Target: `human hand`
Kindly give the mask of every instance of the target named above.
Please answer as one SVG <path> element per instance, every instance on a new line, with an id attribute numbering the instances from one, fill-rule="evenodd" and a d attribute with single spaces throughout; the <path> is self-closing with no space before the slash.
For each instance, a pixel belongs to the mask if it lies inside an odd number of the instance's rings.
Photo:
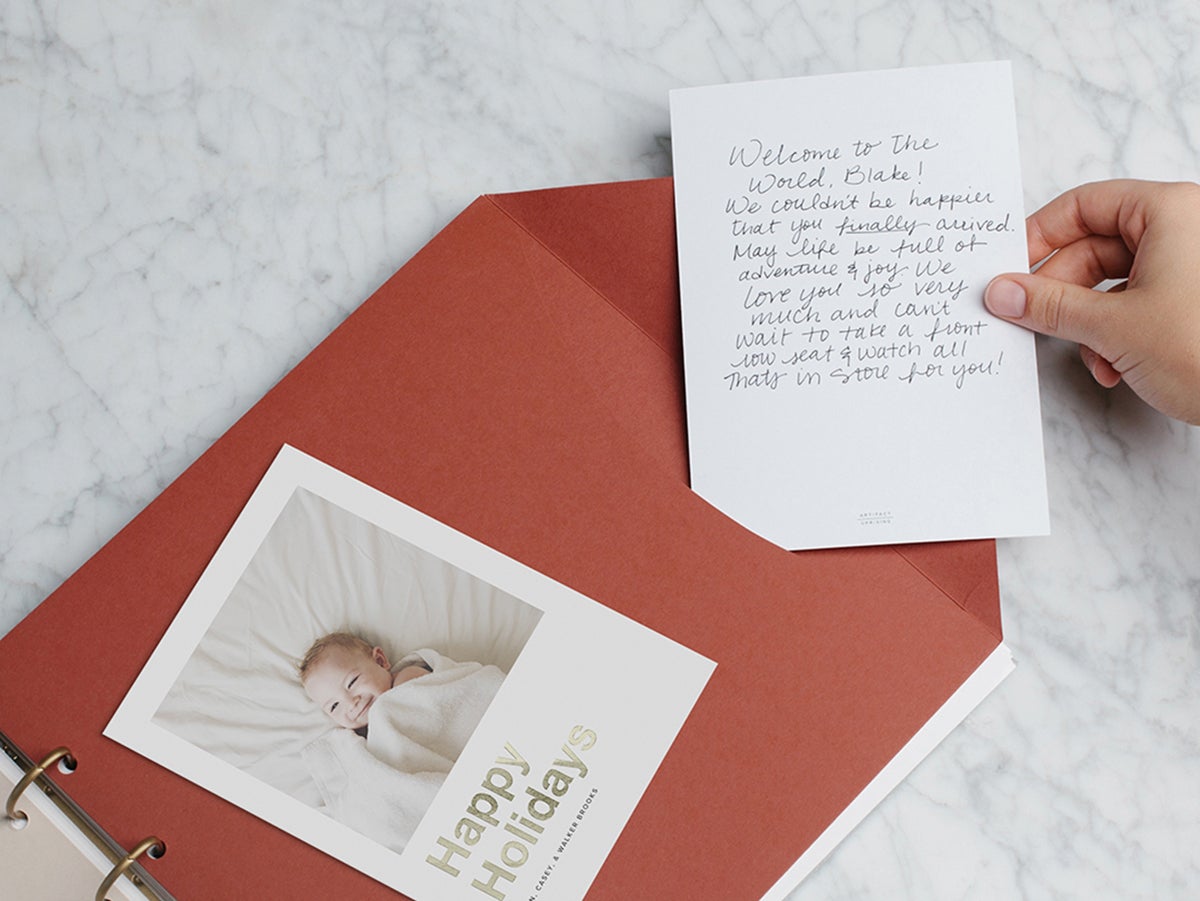
<path id="1" fill-rule="evenodd" d="M 1200 426 L 1200 184 L 1115 180 L 1082 185 L 1057 197 L 1026 220 L 1030 265 L 1045 260 L 1035 274 L 1011 273 L 995 277 L 985 291 L 985 305 L 995 315 L 1038 332 L 1078 342 L 1083 361 L 1099 384 L 1110 388 L 1123 380 L 1144 400 L 1165 414 Z M 1125 282 L 1106 292 L 1093 290 L 1102 280 L 1125 278 Z"/>

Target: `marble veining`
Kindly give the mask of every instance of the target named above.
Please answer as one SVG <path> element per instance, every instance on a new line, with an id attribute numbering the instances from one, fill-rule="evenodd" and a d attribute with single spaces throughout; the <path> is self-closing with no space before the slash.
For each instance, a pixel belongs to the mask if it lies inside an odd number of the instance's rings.
<path id="1" fill-rule="evenodd" d="M 1013 60 L 1026 203 L 1030 210 L 1072 184 L 1108 176 L 1200 179 L 1200 8 L 1190 0 L 867 2 L 755 0 L 624 5 L 580 1 L 501 4 L 197 0 L 11 0 L 0 9 L 0 547 L 0 630 L 8 630 L 179 473 L 378 284 L 479 193 L 669 174 L 668 92 L 671 87 L 868 68 L 1003 58 Z M 1006 634 L 1019 668 L 793 895 L 797 899 L 1196 898 L 1200 879 L 1200 432 L 1153 413 L 1123 388 L 1098 389 L 1066 345 L 1038 342 L 1053 536 L 999 543 Z"/>

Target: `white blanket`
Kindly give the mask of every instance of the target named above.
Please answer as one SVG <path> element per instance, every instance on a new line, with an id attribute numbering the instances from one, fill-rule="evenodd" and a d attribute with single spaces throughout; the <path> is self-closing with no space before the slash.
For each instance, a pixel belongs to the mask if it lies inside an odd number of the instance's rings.
<path id="1" fill-rule="evenodd" d="M 397 672 L 407 666 L 424 662 L 432 671 L 404 682 L 379 696 L 369 710 L 367 747 L 376 757 L 403 772 L 449 772 L 502 684 L 504 674 L 498 667 L 474 662 L 457 662 L 432 650 L 423 649 L 402 659 L 395 667 Z"/>
<path id="2" fill-rule="evenodd" d="M 323 811 L 337 821 L 397 852 L 402 851 L 443 783 L 445 773 L 403 773 L 381 761 L 368 751 L 364 739 L 350 729 L 333 729 L 303 748 L 302 756 L 317 786 L 324 804 Z"/>
<path id="3" fill-rule="evenodd" d="M 325 812 L 340 822 L 394 850 L 402 851 L 498 690 L 505 674 L 497 667 L 473 662 L 458 663 L 430 649 L 403 658 L 395 669 L 424 660 L 433 671 L 410 680 L 380 695 L 370 709 L 366 740 L 348 729 L 334 729 L 309 744 L 301 754 L 319 790 Z"/>

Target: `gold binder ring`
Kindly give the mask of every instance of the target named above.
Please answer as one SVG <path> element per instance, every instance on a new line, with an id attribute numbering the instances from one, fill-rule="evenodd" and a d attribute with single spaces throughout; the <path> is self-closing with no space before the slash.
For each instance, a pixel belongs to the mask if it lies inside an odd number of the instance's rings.
<path id="1" fill-rule="evenodd" d="M 100 885 L 95 896 L 95 901 L 107 901 L 106 896 L 108 891 L 128 868 L 144 853 L 149 852 L 150 856 L 154 858 L 160 857 L 166 852 L 165 844 L 155 836 L 149 836 L 143 840 L 116 865 Z"/>
<path id="2" fill-rule="evenodd" d="M 14 787 L 8 797 L 5 809 L 6 816 L 13 828 L 22 828 L 28 820 L 28 816 L 22 811 L 16 810 L 16 805 L 23 792 L 52 764 L 62 759 L 64 764 L 71 770 L 75 768 L 76 762 L 69 749 L 64 746 L 52 751 L 39 763 L 28 772 L 24 776 Z"/>

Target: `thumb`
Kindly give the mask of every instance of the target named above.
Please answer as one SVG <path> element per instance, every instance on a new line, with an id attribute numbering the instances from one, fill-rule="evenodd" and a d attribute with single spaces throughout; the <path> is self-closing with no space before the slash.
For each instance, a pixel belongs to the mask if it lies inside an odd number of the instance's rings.
<path id="1" fill-rule="evenodd" d="M 1078 285 L 1038 275 L 1013 273 L 996 276 L 985 289 L 984 301 L 987 309 L 995 315 L 1035 331 L 1086 345 L 1104 355 L 1109 343 L 1106 336 L 1111 330 L 1111 321 L 1106 327 L 1106 320 L 1111 313 L 1112 298 L 1108 294 Z"/>

